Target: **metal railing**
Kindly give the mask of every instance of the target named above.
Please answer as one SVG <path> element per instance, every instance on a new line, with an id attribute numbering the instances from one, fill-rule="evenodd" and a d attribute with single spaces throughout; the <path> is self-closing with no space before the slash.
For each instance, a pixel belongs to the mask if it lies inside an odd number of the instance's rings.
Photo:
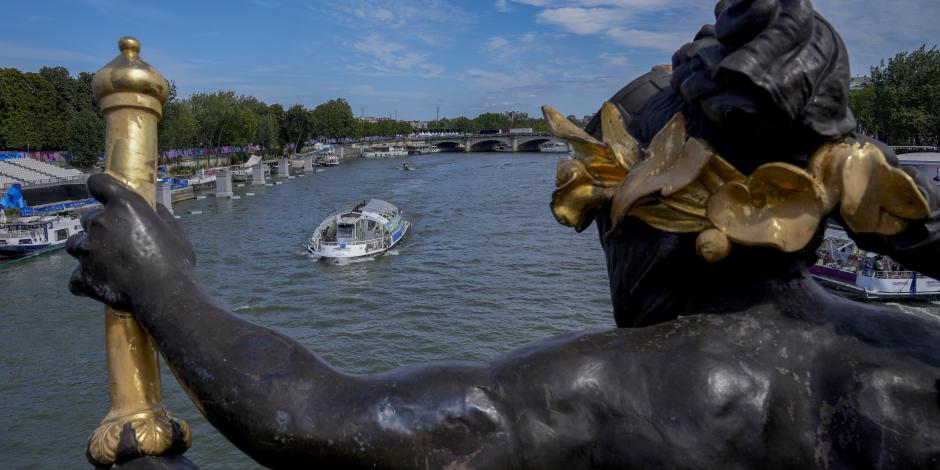
<path id="1" fill-rule="evenodd" d="M 913 279 L 916 273 L 913 271 L 875 271 L 868 269 L 862 269 L 862 275 L 878 279 Z"/>
<path id="2" fill-rule="evenodd" d="M 369 240 L 349 242 L 339 242 L 341 241 L 329 242 L 323 241 L 317 238 L 310 238 L 310 243 L 316 251 L 322 246 L 328 246 L 332 247 L 337 246 L 357 246 L 366 245 L 366 250 L 373 250 L 383 248 L 385 247 L 386 238 L 377 238 Z"/>

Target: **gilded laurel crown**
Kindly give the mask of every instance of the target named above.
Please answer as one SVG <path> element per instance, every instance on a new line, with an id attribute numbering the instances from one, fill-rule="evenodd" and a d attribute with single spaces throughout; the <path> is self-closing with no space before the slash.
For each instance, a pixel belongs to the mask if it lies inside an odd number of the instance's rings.
<path id="1" fill-rule="evenodd" d="M 559 163 L 551 207 L 557 220 L 580 231 L 589 226 L 598 210 L 610 203 L 611 233 L 619 231 L 624 217 L 633 216 L 660 230 L 675 233 L 697 233 L 697 248 L 700 255 L 713 262 L 726 258 L 734 244 L 772 247 L 785 252 L 796 252 L 807 245 L 826 216 L 838 206 L 842 219 L 853 232 L 893 235 L 903 231 L 910 220 L 923 219 L 929 215 L 929 205 L 910 176 L 903 171 L 890 165 L 879 148 L 871 144 L 850 143 L 845 139 L 825 143 L 813 154 L 807 169 L 781 162 L 766 163 L 747 176 L 718 155 L 707 141 L 687 135 L 685 118 L 680 112 L 653 138 L 648 148 L 643 149 L 628 131 L 618 108 L 609 102 L 601 108 L 602 142 L 575 126 L 550 106 L 543 106 L 543 112 L 554 135 L 568 142 L 573 150 L 573 158 Z"/>

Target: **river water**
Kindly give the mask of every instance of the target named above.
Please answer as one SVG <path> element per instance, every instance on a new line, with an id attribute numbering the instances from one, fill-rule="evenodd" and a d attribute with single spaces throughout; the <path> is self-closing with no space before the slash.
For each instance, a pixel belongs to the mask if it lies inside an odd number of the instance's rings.
<path id="1" fill-rule="evenodd" d="M 613 324 L 603 255 L 593 230 L 579 235 L 555 222 L 548 206 L 559 154 L 451 154 L 409 157 L 418 171 L 401 171 L 402 160 L 349 160 L 334 168 L 271 187 L 237 187 L 238 200 L 208 198 L 180 203 L 174 206 L 197 252 L 199 272 L 208 289 L 238 316 L 291 335 L 341 369 L 354 372 L 377 371 L 430 360 L 455 359 L 486 360 L 535 340 L 575 330 Z M 62 251 L 0 269 L 0 465 L 9 468 L 85 468 L 85 440 L 109 408 L 101 304 L 69 294 L 66 282 L 76 262 Z M 321 220 L 341 206 L 370 197 L 385 199 L 402 208 L 414 227 L 389 255 L 366 261 L 338 264 L 310 258 L 302 244 Z M 256 468 L 253 462 L 230 444 L 200 416 L 167 370 L 163 372 L 165 403 L 193 427 L 193 448 L 186 454 L 204 469 Z"/>
<path id="2" fill-rule="evenodd" d="M 457 359 L 487 360 L 534 340 L 581 329 L 613 325 L 605 266 L 594 228 L 579 235 L 555 222 L 548 208 L 558 154 L 491 154 L 440 154 L 408 158 L 419 170 L 401 172 L 401 160 L 350 160 L 335 168 L 273 186 L 235 188 L 240 200 L 208 199 L 178 203 L 175 208 L 196 249 L 201 277 L 211 293 L 239 316 L 293 336 L 340 369 L 352 372 L 372 372 L 430 360 Z M 0 269 L 0 462 L 7 468 L 85 468 L 85 440 L 109 408 L 101 304 L 69 294 L 66 282 L 76 262 L 62 251 Z M 414 228 L 389 255 L 363 261 L 338 264 L 310 258 L 302 244 L 321 220 L 341 206 L 370 197 L 385 199 L 404 209 Z M 205 421 L 181 391 L 171 374 L 164 369 L 164 403 L 193 427 L 193 447 L 186 455 L 204 469 L 257 468 Z M 933 314 L 936 306 L 902 306 L 913 313 Z"/>

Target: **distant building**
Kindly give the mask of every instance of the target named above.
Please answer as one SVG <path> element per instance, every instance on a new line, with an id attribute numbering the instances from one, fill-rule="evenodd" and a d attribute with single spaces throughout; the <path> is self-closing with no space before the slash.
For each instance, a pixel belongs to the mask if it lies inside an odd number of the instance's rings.
<path id="1" fill-rule="evenodd" d="M 363 116 L 359 116 L 355 118 L 361 122 L 374 123 L 388 121 L 393 120 L 389 117 L 381 117 Z"/>
<path id="2" fill-rule="evenodd" d="M 524 112 L 512 111 L 502 113 L 508 120 L 513 121 L 525 120 L 528 119 L 528 113 Z"/>
<path id="3" fill-rule="evenodd" d="M 427 129 L 428 127 L 428 121 L 419 121 L 415 120 L 417 121 L 407 121 L 413 128 L 418 129 Z"/>
<path id="4" fill-rule="evenodd" d="M 870 85 L 870 78 L 863 76 L 859 77 L 852 77 L 850 80 L 850 91 L 860 90 Z"/>

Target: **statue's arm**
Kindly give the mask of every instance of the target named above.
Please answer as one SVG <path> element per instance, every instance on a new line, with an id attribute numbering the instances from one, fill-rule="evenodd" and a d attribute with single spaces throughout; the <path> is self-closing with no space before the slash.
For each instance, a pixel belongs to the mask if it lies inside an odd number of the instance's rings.
<path id="1" fill-rule="evenodd" d="M 134 315 L 152 337 L 187 392 L 209 421 L 245 452 L 264 464 L 279 467 L 305 462 L 325 464 L 330 468 L 399 466 L 440 468 L 452 463 L 473 463 L 492 468 L 507 467 L 509 438 L 489 364 L 458 362 L 432 364 L 380 374 L 360 375 L 340 373 L 315 354 L 287 336 L 243 320 L 225 310 L 210 297 L 196 277 L 194 252 L 175 218 L 161 207 L 155 212 L 138 196 L 106 174 L 91 176 L 87 187 L 105 208 L 82 218 L 86 233 L 68 240 L 67 250 L 81 261 L 69 284 L 73 292 L 89 296 Z"/>
<path id="2" fill-rule="evenodd" d="M 223 309 L 205 295 L 186 296 L 183 302 L 166 301 L 159 305 L 135 307 L 135 314 L 154 337 L 169 365 L 207 419 L 237 446 L 260 462 L 273 467 L 289 467 L 301 462 L 339 468 L 398 466 L 419 458 L 431 468 L 441 468 L 453 462 L 487 463 L 488 469 L 506 466 L 508 438 L 502 412 L 488 391 L 491 376 L 488 364 L 453 362 L 433 364 L 378 374 L 355 375 L 338 372 L 316 354 L 289 337 L 240 319 Z"/>

